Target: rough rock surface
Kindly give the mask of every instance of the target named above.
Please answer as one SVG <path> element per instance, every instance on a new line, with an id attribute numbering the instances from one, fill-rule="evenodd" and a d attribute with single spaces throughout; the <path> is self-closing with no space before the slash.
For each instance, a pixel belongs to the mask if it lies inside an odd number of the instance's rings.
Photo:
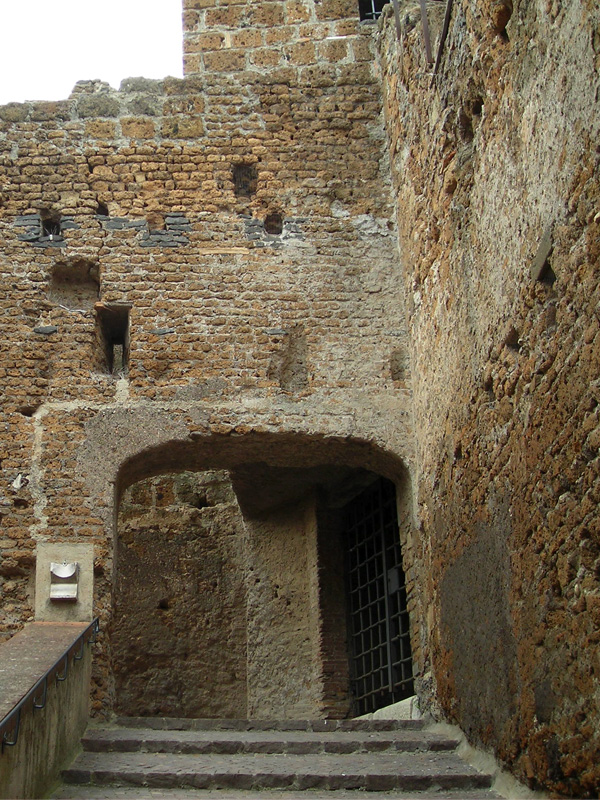
<path id="1" fill-rule="evenodd" d="M 237 717 L 246 706 L 246 628 L 244 527 L 227 473 L 207 473 L 166 476 L 134 484 L 121 502 L 116 560 L 118 577 L 115 593 L 112 644 L 115 678 L 116 712 L 125 715 L 183 717 Z"/>
<path id="2" fill-rule="evenodd" d="M 390 13 L 380 36 L 386 110 L 408 308 L 419 475 L 417 488 L 423 575 L 422 591 L 429 604 L 426 660 L 431 665 L 432 701 L 461 725 L 472 741 L 490 748 L 523 779 L 580 797 L 594 794 L 600 784 L 598 723 L 599 705 L 600 545 L 597 508 L 600 489 L 600 426 L 597 379 L 600 367 L 599 260 L 599 9 L 593 2 L 498 2 L 471 0 L 455 5 L 437 76 L 425 69 L 418 6 L 403 4 L 403 42 L 397 42 Z M 435 30 L 440 31 L 443 9 L 429 8 Z"/>

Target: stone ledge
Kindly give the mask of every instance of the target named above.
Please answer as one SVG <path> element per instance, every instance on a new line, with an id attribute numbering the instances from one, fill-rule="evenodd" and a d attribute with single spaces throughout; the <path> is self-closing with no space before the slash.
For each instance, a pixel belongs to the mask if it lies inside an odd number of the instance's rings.
<path id="1" fill-rule="evenodd" d="M 33 622 L 28 624 L 23 630 L 17 633 L 10 639 L 0 645 L 0 720 L 4 718 L 46 672 L 52 668 L 70 646 L 89 626 L 90 622 L 59 623 Z"/>

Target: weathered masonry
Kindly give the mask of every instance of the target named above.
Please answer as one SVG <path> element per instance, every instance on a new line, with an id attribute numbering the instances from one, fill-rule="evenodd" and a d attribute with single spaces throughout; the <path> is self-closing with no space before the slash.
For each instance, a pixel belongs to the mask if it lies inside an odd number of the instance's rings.
<path id="1" fill-rule="evenodd" d="M 599 786 L 600 600 L 599 175 L 600 11 L 593 0 L 469 0 L 427 3 L 433 64 L 427 58 L 419 3 L 400 2 L 397 26 L 392 5 L 339 0 L 183 1 L 185 78 L 127 79 L 117 91 L 100 82 L 79 82 L 68 100 L 0 106 L 1 526 L 2 635 L 8 637 L 30 619 L 85 618 L 92 603 L 103 630 L 92 699 L 96 713 L 214 716 L 344 716 L 361 713 L 416 692 L 423 708 L 460 725 L 473 743 L 489 749 L 522 780 L 560 793 L 590 797 Z M 36 573 L 69 556 L 72 545 L 82 546 L 94 568 L 76 602 L 55 603 L 34 587 Z"/>

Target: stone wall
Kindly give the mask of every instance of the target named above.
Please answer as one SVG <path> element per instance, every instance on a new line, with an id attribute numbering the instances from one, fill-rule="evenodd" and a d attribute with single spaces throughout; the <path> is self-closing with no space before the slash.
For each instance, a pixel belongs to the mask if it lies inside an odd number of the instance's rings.
<path id="1" fill-rule="evenodd" d="M 164 476 L 136 483 L 125 493 L 120 507 L 116 561 L 115 608 L 111 634 L 115 684 L 115 710 L 122 715 L 217 718 L 244 716 L 247 704 L 246 671 L 246 551 L 244 526 L 227 473 L 206 472 Z"/>
<path id="2" fill-rule="evenodd" d="M 207 3 L 196 0 L 183 0 L 184 49 L 184 70 L 186 74 L 205 72 L 233 74 L 249 70 L 257 70 L 266 73 L 291 65 L 302 68 L 301 81 L 307 85 L 313 81 L 317 86 L 319 73 L 326 75 L 332 64 L 344 64 L 346 70 L 353 71 L 352 62 L 368 59 L 370 50 L 370 29 L 359 24 L 358 3 L 352 0 L 293 0 L 286 2 L 265 2 L 257 3 L 252 0 L 217 0 Z"/>
<path id="3" fill-rule="evenodd" d="M 123 493 L 140 480 L 180 470 L 230 470 L 254 538 L 253 558 L 265 581 L 248 602 L 264 631 L 293 594 L 304 602 L 301 623 L 289 614 L 301 642 L 304 688 L 269 686 L 292 708 L 344 714 L 332 637 L 322 640 L 341 612 L 334 602 L 324 614 L 328 585 L 314 569 L 335 559 L 313 531 L 327 515 L 314 501 L 325 467 L 368 470 L 395 480 L 399 493 L 417 690 L 433 712 L 460 723 L 472 742 L 488 747 L 521 778 L 554 791 L 584 795 L 598 786 L 598 651 L 600 547 L 598 543 L 598 226 L 598 10 L 592 0 L 469 0 L 455 4 L 436 75 L 425 61 L 418 3 L 401 3 L 399 40 L 389 5 L 379 26 L 358 23 L 353 3 L 341 0 L 292 0 L 262 3 L 185 0 L 184 10 L 186 77 L 182 80 L 128 79 L 118 92 L 99 82 L 80 83 L 65 102 L 12 104 L 0 108 L 1 523 L 2 635 L 7 636 L 31 617 L 36 542 L 81 541 L 94 543 L 96 608 L 109 631 L 113 605 L 115 516 Z M 97 659 L 94 709 L 111 709 L 114 698 L 111 639 L 105 636 Z M 440 41 L 445 3 L 428 4 L 435 49 Z M 280 534 L 290 524 L 289 554 L 307 569 L 292 575 Z M 282 502 L 262 518 L 261 499 L 278 486 Z M 339 564 L 329 566 L 339 585 Z"/>
<path id="4" fill-rule="evenodd" d="M 393 478 L 412 457 L 408 371 L 394 367 L 407 346 L 394 221 L 371 27 L 360 28 L 355 19 L 341 31 L 348 10 L 331 6 L 321 32 L 329 49 L 343 46 L 346 53 L 314 68 L 291 56 L 274 69 L 244 61 L 244 69 L 231 72 L 195 63 L 184 80 L 127 79 L 118 92 L 99 82 L 81 82 L 67 101 L 12 104 L 0 108 L 0 286 L 2 437 L 0 493 L 3 611 L 0 629 L 5 637 L 31 618 L 35 549 L 37 541 L 86 541 L 94 544 L 96 608 L 108 630 L 112 613 L 114 521 L 119 494 L 134 481 L 173 470 L 231 468 L 249 458 L 260 462 L 256 439 L 247 449 L 244 437 L 281 435 L 285 447 L 269 444 L 274 461 L 285 451 L 288 466 L 296 463 L 304 445 L 317 460 L 330 451 L 329 442 L 348 442 L 340 462 L 380 469 Z M 112 703 L 110 642 L 105 638 L 97 659 L 95 708 Z"/>
<path id="5" fill-rule="evenodd" d="M 380 36 L 387 127 L 396 195 L 411 346 L 417 452 L 422 589 L 430 601 L 426 633 L 433 703 L 448 718 L 459 723 L 471 741 L 490 748 L 523 779 L 555 791 L 588 797 L 598 786 L 599 675 L 597 634 L 600 621 L 598 506 L 600 469 L 598 269 L 599 214 L 599 13 L 597 4 L 580 0 L 571 3 L 473 0 L 454 5 L 448 36 L 435 80 L 425 62 L 418 4 L 403 3 L 400 43 L 389 9 Z M 438 43 L 444 9 L 432 4 L 428 13 Z"/>

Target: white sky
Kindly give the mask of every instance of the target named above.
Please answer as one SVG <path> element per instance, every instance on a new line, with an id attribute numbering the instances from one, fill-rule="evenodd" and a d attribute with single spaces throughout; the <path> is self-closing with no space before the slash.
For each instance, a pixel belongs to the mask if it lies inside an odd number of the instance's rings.
<path id="1" fill-rule="evenodd" d="M 77 81 L 97 78 L 108 82 L 117 88 L 124 77 L 164 78 L 168 75 L 182 77 L 181 33 L 181 0 L 0 0 L 0 104 L 14 101 L 66 99 Z"/>

